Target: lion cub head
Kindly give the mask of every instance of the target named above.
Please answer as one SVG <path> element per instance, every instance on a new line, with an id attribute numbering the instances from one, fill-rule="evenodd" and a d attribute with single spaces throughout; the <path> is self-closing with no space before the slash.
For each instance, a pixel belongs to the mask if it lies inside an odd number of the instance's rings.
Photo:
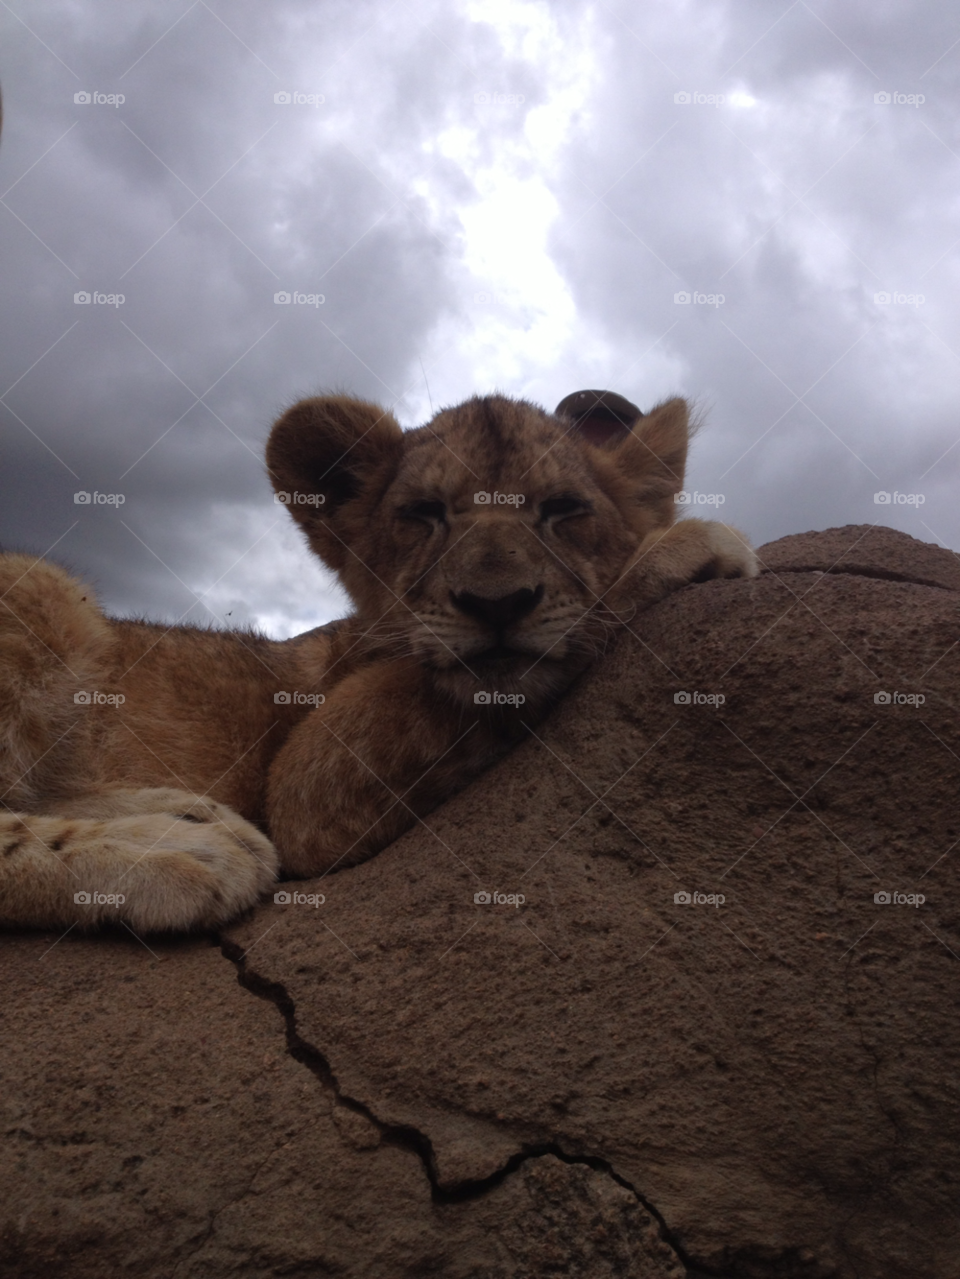
<path id="1" fill-rule="evenodd" d="M 439 688 L 469 704 L 479 689 L 524 695 L 527 705 L 555 696 L 598 652 L 612 619 L 602 601 L 646 536 L 674 523 L 674 496 L 683 486 L 689 415 L 684 400 L 671 399 L 646 414 L 611 392 L 583 391 L 563 399 L 553 415 L 528 402 L 497 395 L 474 398 L 440 412 L 425 426 L 403 433 L 389 411 L 342 395 L 302 400 L 273 426 L 266 461 L 275 488 L 323 561 L 336 571 L 357 607 L 356 627 L 372 653 L 415 656 L 432 671 Z"/>

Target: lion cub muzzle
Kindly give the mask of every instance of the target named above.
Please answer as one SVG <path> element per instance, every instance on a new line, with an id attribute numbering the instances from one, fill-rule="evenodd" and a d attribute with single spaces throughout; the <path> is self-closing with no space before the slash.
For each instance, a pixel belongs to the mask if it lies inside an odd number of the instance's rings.
<path id="1" fill-rule="evenodd" d="M 503 595 L 491 598 L 466 591 L 450 594 L 451 601 L 457 609 L 496 633 L 499 638 L 509 629 L 515 626 L 535 610 L 543 598 L 544 586 L 540 584 L 534 589 L 524 587 Z"/>

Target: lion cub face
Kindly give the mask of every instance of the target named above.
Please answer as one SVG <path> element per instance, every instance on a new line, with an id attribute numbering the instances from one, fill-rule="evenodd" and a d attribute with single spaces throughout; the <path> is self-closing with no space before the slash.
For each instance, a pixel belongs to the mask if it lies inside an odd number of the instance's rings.
<path id="1" fill-rule="evenodd" d="M 429 424 L 404 434 L 391 416 L 375 406 L 340 396 L 302 401 L 279 420 L 268 444 L 267 462 L 277 491 L 296 494 L 289 507 L 320 557 L 337 572 L 355 602 L 368 644 L 382 654 L 413 655 L 433 671 L 438 686 L 469 704 L 479 690 L 519 695 L 536 705 L 557 692 L 596 655 L 610 621 L 603 600 L 647 535 L 674 522 L 674 494 L 682 487 L 687 441 L 687 410 L 683 400 L 670 400 L 645 416 L 625 399 L 608 392 L 580 392 L 561 402 L 555 414 L 503 396 L 478 397 L 438 413 Z"/>

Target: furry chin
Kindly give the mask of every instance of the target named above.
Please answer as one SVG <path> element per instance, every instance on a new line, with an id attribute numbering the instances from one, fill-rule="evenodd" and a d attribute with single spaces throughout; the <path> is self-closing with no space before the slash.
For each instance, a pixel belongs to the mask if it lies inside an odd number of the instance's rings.
<path id="1" fill-rule="evenodd" d="M 485 705 L 487 695 L 499 706 L 511 705 L 526 714 L 538 714 L 563 691 L 575 677 L 577 670 L 571 670 L 569 660 L 562 662 L 543 656 L 519 654 L 507 660 L 499 659 L 479 662 L 474 658 L 466 658 L 461 662 L 434 667 L 433 677 L 437 687 L 458 702 L 472 707 Z"/>

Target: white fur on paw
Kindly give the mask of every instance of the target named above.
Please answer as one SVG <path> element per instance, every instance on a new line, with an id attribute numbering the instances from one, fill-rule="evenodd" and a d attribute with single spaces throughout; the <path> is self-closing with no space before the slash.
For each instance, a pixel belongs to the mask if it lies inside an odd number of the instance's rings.
<path id="1" fill-rule="evenodd" d="M 86 833 L 70 862 L 81 880 L 89 880 L 94 892 L 107 900 L 98 911 L 96 896 L 80 914 L 80 923 L 94 926 L 119 918 L 137 932 L 196 929 L 224 924 L 255 904 L 275 881 L 279 860 L 272 843 L 253 826 L 224 805 L 189 797 L 194 802 L 176 812 L 119 818 L 89 824 L 98 829 Z"/>
<path id="2" fill-rule="evenodd" d="M 716 522 L 709 522 L 707 526 L 709 530 L 710 545 L 713 553 L 716 567 L 715 577 L 739 577 L 752 578 L 758 574 L 758 562 L 755 552 L 745 537 L 731 526 Z"/>

